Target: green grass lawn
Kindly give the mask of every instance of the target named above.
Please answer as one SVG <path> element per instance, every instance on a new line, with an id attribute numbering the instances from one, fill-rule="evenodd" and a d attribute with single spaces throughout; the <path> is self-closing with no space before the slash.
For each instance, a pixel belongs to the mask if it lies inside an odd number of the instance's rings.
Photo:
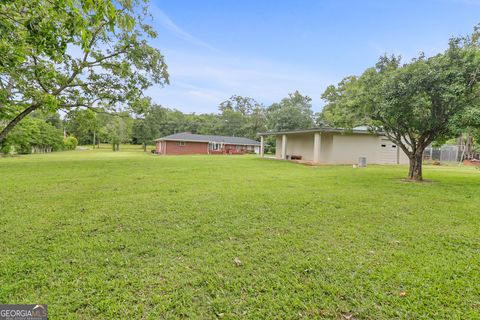
<path id="1" fill-rule="evenodd" d="M 407 167 L 376 166 L 360 169 L 344 166 L 312 167 L 249 156 L 155 156 L 132 149 L 117 153 L 104 149 L 17 157 L 0 159 L 0 303 L 48 303 L 50 319 L 168 319 L 185 318 L 264 319 L 341 318 L 360 319 L 480 319 L 480 171 L 473 168 L 445 167 L 425 167 L 425 175 L 432 183 L 407 183 L 400 180 L 406 176 Z"/>

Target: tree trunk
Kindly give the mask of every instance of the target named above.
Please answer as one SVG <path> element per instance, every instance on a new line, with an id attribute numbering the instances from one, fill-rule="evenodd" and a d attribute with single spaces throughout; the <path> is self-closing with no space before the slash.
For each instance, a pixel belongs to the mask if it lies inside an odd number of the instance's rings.
<path id="1" fill-rule="evenodd" d="M 408 179 L 415 181 L 421 181 L 423 180 L 422 169 L 423 156 L 423 152 L 421 153 L 416 152 L 416 153 L 410 156 L 409 159 L 410 165 L 409 170 Z"/>
<path id="2" fill-rule="evenodd" d="M 144 150 L 145 153 L 147 150 L 147 144 L 145 143 L 143 144 Z"/>
<path id="3" fill-rule="evenodd" d="M 93 135 L 93 149 L 95 149 L 96 141 L 96 134 L 94 130 Z"/>
<path id="4" fill-rule="evenodd" d="M 0 144 L 4 141 L 9 132 L 24 118 L 36 109 L 38 108 L 38 105 L 34 104 L 27 108 L 19 114 L 12 120 L 8 123 L 6 127 L 0 132 Z"/>

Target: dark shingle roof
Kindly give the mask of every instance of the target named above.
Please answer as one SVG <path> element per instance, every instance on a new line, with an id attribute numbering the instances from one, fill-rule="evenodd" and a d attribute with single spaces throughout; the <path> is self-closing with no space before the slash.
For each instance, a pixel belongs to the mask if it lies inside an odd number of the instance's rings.
<path id="1" fill-rule="evenodd" d="M 259 145 L 261 144 L 257 141 L 242 137 L 219 136 L 215 135 L 207 135 L 193 134 L 186 132 L 182 132 L 184 133 L 179 133 L 163 137 L 155 140 L 158 141 L 166 141 L 164 140 L 173 141 L 179 141 L 202 142 L 212 142 L 229 144 L 246 145 Z"/>

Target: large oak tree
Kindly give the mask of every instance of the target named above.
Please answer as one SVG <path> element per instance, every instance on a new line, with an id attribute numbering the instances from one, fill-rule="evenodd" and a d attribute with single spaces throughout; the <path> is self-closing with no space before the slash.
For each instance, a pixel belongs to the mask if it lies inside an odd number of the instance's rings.
<path id="1" fill-rule="evenodd" d="M 106 111 L 115 111 L 128 108 L 140 113 L 146 104 L 142 102 L 144 90 L 154 84 L 165 85 L 168 81 L 167 67 L 161 52 L 147 43 L 147 39 L 157 36 L 151 27 L 144 23 L 147 19 L 147 3 L 139 0 L 114 0 L 102 1 L 80 0 L 6 0 L 0 2 L 0 145 L 11 130 L 24 118 L 36 110 L 55 111 L 60 109 L 83 108 Z"/>

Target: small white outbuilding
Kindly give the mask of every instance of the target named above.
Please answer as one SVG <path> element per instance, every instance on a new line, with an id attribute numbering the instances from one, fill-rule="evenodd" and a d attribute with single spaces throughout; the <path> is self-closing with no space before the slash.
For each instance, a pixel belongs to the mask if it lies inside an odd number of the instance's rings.
<path id="1" fill-rule="evenodd" d="M 381 132 L 372 132 L 366 127 L 357 127 L 350 131 L 328 127 L 316 128 L 287 131 L 269 132 L 259 133 L 261 138 L 260 155 L 263 156 L 264 142 L 266 136 L 276 136 L 276 158 L 288 160 L 300 160 L 317 164 L 357 164 L 361 157 L 366 158 L 367 164 L 409 164 L 409 159 L 401 148 L 391 141 Z"/>

